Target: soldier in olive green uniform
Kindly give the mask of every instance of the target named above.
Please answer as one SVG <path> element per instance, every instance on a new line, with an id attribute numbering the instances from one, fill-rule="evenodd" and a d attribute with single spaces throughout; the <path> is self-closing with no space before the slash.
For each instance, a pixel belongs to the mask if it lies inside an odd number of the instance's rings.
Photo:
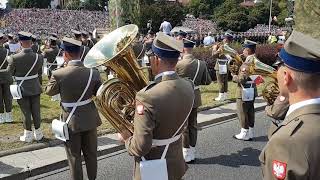
<path id="1" fill-rule="evenodd" d="M 134 156 L 135 160 L 135 164 L 134 179 L 138 180 L 141 179 L 140 168 L 141 159 L 151 160 L 160 159 L 162 154 L 167 162 L 168 180 L 177 180 L 181 179 L 187 170 L 187 166 L 183 158 L 182 151 L 182 144 L 181 137 L 183 126 L 187 120 L 188 116 L 192 109 L 194 100 L 194 88 L 191 81 L 180 78 L 175 71 L 175 67 L 183 47 L 182 41 L 178 41 L 173 38 L 168 36 L 161 32 L 156 38 L 152 46 L 152 53 L 148 53 L 151 62 L 152 72 L 156 75 L 155 82 L 138 92 L 136 96 L 136 110 L 134 120 L 134 132 L 133 136 L 129 137 L 128 132 L 122 132 L 120 139 L 125 141 L 126 148 L 130 155 Z M 168 151 L 164 151 L 166 144 L 168 147 Z"/>
<path id="2" fill-rule="evenodd" d="M 7 59 L 9 54 L 9 50 L 4 48 L 3 45 L 5 41 L 4 35 L 0 32 L 0 124 L 7 122 L 11 122 L 13 121 L 12 116 L 12 97 L 10 93 L 10 84 L 12 84 L 12 77 L 11 75 L 6 69 L 8 65 Z"/>
<path id="3" fill-rule="evenodd" d="M 89 48 L 90 50 L 94 45 L 93 41 L 89 38 L 89 36 L 88 32 L 84 31 L 81 32 L 82 40 L 82 45 L 83 45 Z"/>
<path id="4" fill-rule="evenodd" d="M 320 15 L 315 12 L 319 9 L 312 6 L 307 6 L 301 1 L 296 1 L 295 11 L 297 9 L 295 29 L 286 42 L 283 49 L 280 50 L 279 56 L 283 62 L 278 70 L 278 80 L 280 95 L 287 97 L 290 105 L 284 121 L 272 132 L 270 140 L 261 153 L 259 158 L 262 164 L 263 178 L 267 180 L 273 179 L 294 180 L 317 180 L 320 176 L 320 156 L 319 152 L 320 146 L 320 75 L 320 34 L 317 29 Z M 309 21 L 306 19 L 313 19 Z"/>
<path id="5" fill-rule="evenodd" d="M 64 56 L 67 66 L 54 71 L 50 80 L 46 88 L 46 93 L 51 96 L 53 96 L 60 93 L 61 99 L 61 105 L 63 112 L 62 117 L 64 122 L 66 121 L 74 105 L 78 106 L 77 107 L 68 124 L 70 139 L 64 144 L 66 151 L 71 173 L 72 179 L 77 180 L 83 179 L 81 151 L 83 153 L 86 165 L 88 177 L 90 180 L 96 178 L 97 172 L 97 127 L 101 125 L 101 121 L 95 105 L 91 98 L 95 95 L 101 84 L 100 75 L 98 71 L 93 69 L 92 79 L 84 96 L 79 103 L 80 105 L 75 104 L 79 99 L 84 90 L 87 85 L 90 73 L 90 69 L 85 67 L 80 59 L 80 50 L 81 42 L 70 38 L 64 38 L 62 46 L 61 46 L 64 50 Z"/>
<path id="6" fill-rule="evenodd" d="M 23 82 L 21 86 L 22 95 L 22 99 L 17 100 L 22 112 L 24 116 L 24 135 L 20 137 L 20 141 L 31 142 L 33 138 L 32 131 L 32 120 L 35 128 L 34 134 L 35 140 L 40 140 L 44 137 L 40 128 L 41 121 L 40 112 L 40 95 L 42 91 L 41 84 L 42 79 L 41 78 L 42 75 L 43 57 L 41 54 L 34 53 L 31 48 L 32 44 L 31 39 L 31 33 L 23 32 L 19 32 L 19 40 L 21 45 L 23 49 L 20 53 L 10 56 L 8 60 L 9 64 L 7 69 L 14 77 L 18 85 L 22 80 Z M 26 77 L 27 72 L 32 69 L 28 76 Z M 35 66 L 32 68 L 33 64 Z"/>
<path id="7" fill-rule="evenodd" d="M 201 96 L 200 92 L 199 85 L 209 85 L 212 81 L 207 68 L 205 62 L 194 58 L 192 54 L 192 50 L 195 44 L 195 43 L 187 39 L 183 39 L 184 43 L 184 50 L 182 59 L 177 62 L 176 71 L 179 76 L 184 78 L 188 78 L 194 82 L 195 88 L 194 93 L 195 91 L 195 101 L 192 110 L 188 119 L 188 127 L 187 125 L 183 134 L 183 152 L 184 158 L 187 163 L 195 160 L 195 149 L 197 138 L 197 111 L 199 106 L 201 106 Z"/>
<path id="8" fill-rule="evenodd" d="M 237 83 L 238 85 L 236 93 L 236 98 L 237 98 L 236 102 L 237 106 L 237 112 L 240 123 L 241 129 L 240 133 L 234 136 L 234 138 L 247 141 L 252 140 L 254 134 L 253 130 L 255 121 L 254 102 L 255 98 L 257 95 L 257 90 L 255 84 L 249 76 L 249 68 L 248 64 L 244 63 L 240 68 L 239 73 L 238 75 L 233 75 L 233 81 Z"/>
<path id="9" fill-rule="evenodd" d="M 56 43 L 57 39 L 54 37 L 50 37 L 49 40 L 49 49 L 45 49 L 43 53 L 44 58 L 48 59 L 47 60 L 48 76 L 49 80 L 52 74 L 52 71 L 56 69 L 57 67 L 56 57 L 58 56 L 60 52 L 59 48 Z"/>
<path id="10" fill-rule="evenodd" d="M 41 54 L 40 46 L 37 41 L 38 41 L 38 37 L 34 35 L 32 35 L 32 44 L 33 42 L 31 49 L 32 47 L 33 52 L 40 54 Z"/>
<path id="11" fill-rule="evenodd" d="M 80 53 L 80 60 L 83 61 L 88 52 L 89 52 L 90 48 L 86 46 L 82 45 L 81 44 Z M 74 34 L 74 39 L 82 42 L 81 36 L 82 38 L 82 33 L 79 31 L 74 30 L 72 31 Z"/>
<path id="12" fill-rule="evenodd" d="M 229 58 L 228 60 L 227 56 L 222 59 L 219 58 L 218 55 L 219 52 L 215 51 L 218 49 L 213 49 L 213 53 L 212 54 L 216 59 L 216 63 L 214 69 L 216 72 L 217 81 L 219 86 L 219 94 L 217 98 L 214 99 L 217 101 L 223 101 L 227 99 L 228 85 L 228 64 Z M 226 33 L 224 37 L 223 44 L 228 46 L 232 41 L 233 37 L 232 34 L 228 33 Z"/>

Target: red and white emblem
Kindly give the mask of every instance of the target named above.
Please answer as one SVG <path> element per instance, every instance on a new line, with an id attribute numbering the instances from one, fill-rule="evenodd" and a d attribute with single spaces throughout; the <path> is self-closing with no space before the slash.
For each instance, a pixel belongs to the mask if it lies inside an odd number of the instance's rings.
<path id="1" fill-rule="evenodd" d="M 286 168 L 287 164 L 276 160 L 274 160 L 273 163 L 273 173 L 277 179 L 281 180 L 285 179 L 286 175 Z"/>
<path id="2" fill-rule="evenodd" d="M 138 104 L 136 107 L 137 112 L 139 115 L 143 115 L 144 113 L 144 106 L 142 104 Z"/>

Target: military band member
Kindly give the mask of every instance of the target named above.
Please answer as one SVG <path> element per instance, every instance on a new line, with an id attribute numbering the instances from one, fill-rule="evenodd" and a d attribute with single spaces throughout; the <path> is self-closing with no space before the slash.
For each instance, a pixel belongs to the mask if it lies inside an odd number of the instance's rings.
<path id="1" fill-rule="evenodd" d="M 11 34 L 8 34 L 8 43 L 7 41 L 4 45 L 4 47 L 8 49 L 10 53 L 10 55 L 13 54 L 19 53 L 17 52 L 19 51 L 21 47 L 19 43 L 17 42 L 16 38 L 13 34 L 9 33 Z"/>
<path id="2" fill-rule="evenodd" d="M 83 45 L 89 48 L 90 50 L 94 45 L 93 41 L 89 38 L 89 36 L 88 32 L 84 31 L 81 32 L 82 41 L 82 45 Z"/>
<path id="3" fill-rule="evenodd" d="M 18 37 L 23 50 L 17 54 L 13 55 L 8 58 L 9 66 L 8 64 L 7 70 L 12 74 L 18 85 L 22 80 L 23 82 L 21 86 L 22 95 L 22 99 L 18 99 L 17 101 L 24 116 L 24 122 L 23 120 L 24 130 L 24 135 L 20 137 L 20 141 L 32 142 L 33 138 L 32 129 L 32 121 L 35 129 L 34 132 L 34 136 L 35 140 L 40 140 L 44 137 L 40 128 L 41 123 L 40 108 L 40 95 L 42 91 L 41 85 L 42 81 L 41 76 L 42 76 L 43 56 L 40 54 L 34 53 L 30 46 L 32 46 L 31 37 L 32 34 L 27 32 L 19 32 Z M 26 76 L 27 72 L 32 69 L 28 76 Z M 33 64 L 35 66 L 32 68 Z"/>
<path id="4" fill-rule="evenodd" d="M 83 178 L 82 164 L 81 151 L 83 153 L 87 171 L 88 179 L 92 180 L 96 179 L 97 171 L 97 127 L 101 125 L 101 121 L 95 105 L 91 98 L 95 95 L 101 84 L 100 75 L 98 71 L 93 69 L 92 79 L 84 96 L 79 103 L 82 105 L 76 105 L 77 107 L 68 124 L 69 132 L 69 140 L 64 143 L 70 168 L 72 179 L 77 180 L 82 180 Z M 61 96 L 61 105 L 63 112 L 62 117 L 64 122 L 66 121 L 73 107 L 84 91 L 89 79 L 90 69 L 85 67 L 80 59 L 80 52 L 81 42 L 70 38 L 63 38 L 63 42 L 61 46 L 64 50 L 64 58 L 67 63 L 67 66 L 54 71 L 50 80 L 46 88 L 46 93 L 51 96 L 58 94 Z"/>
<path id="5" fill-rule="evenodd" d="M 249 40 L 245 40 L 244 45 L 243 55 L 244 55 L 246 59 L 245 58 L 245 63 L 250 63 L 248 64 L 255 62 L 256 59 L 257 61 L 257 58 L 255 54 L 256 50 L 256 47 L 257 43 L 253 41 Z"/>
<path id="6" fill-rule="evenodd" d="M 186 38 L 187 34 L 186 32 L 180 30 L 178 33 L 178 35 L 176 39 L 179 40 L 184 40 L 182 39 Z"/>
<path id="7" fill-rule="evenodd" d="M 9 55 L 9 50 L 3 47 L 3 43 L 5 42 L 4 34 L 0 33 L 0 124 L 7 122 L 11 122 L 13 121 L 12 116 L 12 97 L 10 91 L 10 84 L 12 84 L 12 77 L 11 75 L 6 69 L 8 65 L 7 59 Z"/>
<path id="8" fill-rule="evenodd" d="M 227 99 L 228 87 L 228 71 L 229 73 L 228 62 L 230 60 L 226 57 L 222 58 L 224 59 L 218 58 L 216 59 L 216 63 L 214 68 L 216 72 L 217 81 L 219 86 L 219 93 L 218 97 L 215 98 L 215 101 L 223 101 Z M 226 46 L 230 46 L 229 45 L 232 41 L 233 37 L 232 34 L 226 32 L 223 40 L 223 44 Z M 220 53 L 216 51 L 218 49 L 213 49 L 212 55 L 215 57 L 217 57 L 217 53 Z"/>
<path id="9" fill-rule="evenodd" d="M 61 41 L 60 41 L 57 33 L 51 33 L 49 34 L 51 37 L 55 37 L 57 39 L 56 42 L 57 46 L 60 47 L 61 43 Z"/>
<path id="10" fill-rule="evenodd" d="M 90 30 L 89 33 L 89 40 L 90 40 L 94 43 L 92 44 L 96 44 L 98 41 L 96 37 L 96 31 L 91 32 Z M 93 33 L 95 33 L 95 36 L 93 36 Z"/>
<path id="11" fill-rule="evenodd" d="M 319 37 L 311 37 L 310 35 L 294 30 L 286 42 L 284 48 L 280 51 L 279 55 L 283 62 L 280 67 L 277 73 L 280 94 L 288 98 L 290 106 L 288 111 L 284 120 L 273 133 L 268 143 L 263 150 L 259 158 L 262 164 L 263 173 L 264 179 L 273 179 L 300 180 L 305 179 L 314 180 L 319 179 L 320 175 L 319 166 L 320 168 L 320 156 L 319 152 L 320 146 L 320 91 L 320 51 L 319 53 L 320 42 Z"/>
<path id="12" fill-rule="evenodd" d="M 155 82 L 149 85 L 137 93 L 136 98 L 136 108 L 134 120 L 134 134 L 130 137 L 130 133 L 123 131 L 119 138 L 124 141 L 129 154 L 135 158 L 135 164 L 134 179 L 138 180 L 141 179 L 140 169 L 139 165 L 143 156 L 147 161 L 150 160 L 160 159 L 163 154 L 167 162 L 168 180 L 177 180 L 181 179 L 187 170 L 187 166 L 183 158 L 181 136 L 183 126 L 186 121 L 193 106 L 194 96 L 194 89 L 191 81 L 180 78 L 175 71 L 176 65 L 183 48 L 183 43 L 160 32 L 154 41 L 152 48 L 152 52 L 149 52 L 149 56 L 153 73 L 156 75 Z M 164 151 L 166 145 L 170 145 L 166 154 Z"/>
<path id="13" fill-rule="evenodd" d="M 233 81 L 237 83 L 238 86 L 236 92 L 236 97 L 237 113 L 240 123 L 241 129 L 240 133 L 233 137 L 239 140 L 250 141 L 254 136 L 254 130 L 255 116 L 254 105 L 255 97 L 257 97 L 257 91 L 255 83 L 252 80 L 249 76 L 249 65 L 245 62 L 240 68 L 238 75 L 232 75 L 233 77 Z"/>
<path id="14" fill-rule="evenodd" d="M 41 52 L 41 50 L 39 49 L 41 49 L 39 44 L 38 43 L 38 37 L 36 35 L 32 35 L 32 44 L 33 42 L 31 49 L 32 47 L 33 52 L 40 54 Z"/>
<path id="15" fill-rule="evenodd" d="M 57 42 L 57 38 L 53 37 L 50 37 L 49 40 L 49 48 L 44 50 L 43 55 L 47 60 L 48 72 L 48 76 L 49 80 L 52 74 L 52 71 L 56 69 L 57 67 L 57 63 L 56 58 L 59 54 L 60 52 L 59 48 L 56 43 Z"/>
<path id="16" fill-rule="evenodd" d="M 89 51 L 90 50 L 87 46 L 81 45 L 80 52 L 80 59 L 82 62 Z M 72 30 L 72 31 L 74 34 L 74 39 L 82 42 L 82 33 L 80 31 Z"/>
<path id="17" fill-rule="evenodd" d="M 183 39 L 184 43 L 183 55 L 181 60 L 179 60 L 176 66 L 176 71 L 179 76 L 184 78 L 188 78 L 194 82 L 195 87 L 194 91 L 195 95 L 195 99 L 193 107 L 188 119 L 188 124 L 185 128 L 183 135 L 183 154 L 184 158 L 187 163 L 191 162 L 195 160 L 195 148 L 197 140 L 197 111 L 199 106 L 201 106 L 201 96 L 200 92 L 199 85 L 209 85 L 212 81 L 207 68 L 205 62 L 194 58 L 192 54 L 192 50 L 195 44 L 195 43 L 187 39 Z"/>

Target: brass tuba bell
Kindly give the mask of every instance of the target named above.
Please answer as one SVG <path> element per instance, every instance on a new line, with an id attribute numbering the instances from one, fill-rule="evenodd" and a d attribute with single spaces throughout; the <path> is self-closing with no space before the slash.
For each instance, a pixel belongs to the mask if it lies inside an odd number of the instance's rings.
<path id="1" fill-rule="evenodd" d="M 134 128 L 132 123 L 135 110 L 135 96 L 137 92 L 146 86 L 148 81 L 143 71 L 139 66 L 133 51 L 131 45 L 138 32 L 138 26 L 131 24 L 119 28 L 106 35 L 90 50 L 85 58 L 84 63 L 85 66 L 91 68 L 101 66 L 107 67 L 113 70 L 116 74 L 116 78 L 109 79 L 102 84 L 97 93 L 95 100 L 98 109 L 101 113 L 111 124 L 118 132 L 122 132 L 123 130 L 127 130 L 133 133 Z"/>
<path id="2" fill-rule="evenodd" d="M 272 78 L 272 79 L 270 82 L 266 83 L 262 91 L 262 95 L 265 100 L 266 100 L 268 104 L 273 104 L 275 100 L 279 94 L 280 93 L 279 90 L 277 79 L 277 71 L 272 67 L 268 65 L 263 63 L 255 57 L 254 57 L 250 63 L 249 62 L 250 69 L 249 71 L 250 75 L 259 75 Z"/>

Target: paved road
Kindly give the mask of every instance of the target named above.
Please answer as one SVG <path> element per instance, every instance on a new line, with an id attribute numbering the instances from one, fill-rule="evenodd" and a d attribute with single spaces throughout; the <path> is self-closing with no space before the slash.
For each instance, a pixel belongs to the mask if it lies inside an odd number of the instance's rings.
<path id="1" fill-rule="evenodd" d="M 243 179 L 250 180 L 254 180 L 261 179 L 261 171 L 258 157 L 267 140 L 266 133 L 269 126 L 269 118 L 264 115 L 264 111 L 256 114 L 255 140 L 251 142 L 244 142 L 233 139 L 232 135 L 239 132 L 239 128 L 238 119 L 233 119 L 229 121 L 206 127 L 200 131 L 196 154 L 198 158 L 195 164 L 190 165 L 184 180 L 239 180 Z M 119 151 L 119 152 L 105 156 L 99 158 L 98 166 L 99 167 L 97 180 L 130 180 L 132 175 L 133 159 L 124 151 Z M 67 179 L 69 176 L 69 171 L 67 167 L 56 171 L 45 174 L 32 178 L 33 179 L 54 180 L 61 179 Z"/>

